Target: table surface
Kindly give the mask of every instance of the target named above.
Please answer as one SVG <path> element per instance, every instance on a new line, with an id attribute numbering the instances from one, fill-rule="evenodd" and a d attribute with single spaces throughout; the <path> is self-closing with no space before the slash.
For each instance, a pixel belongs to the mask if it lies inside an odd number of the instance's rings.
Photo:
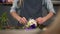
<path id="1" fill-rule="evenodd" d="M 38 29 L 33 29 L 27 30 L 23 29 L 22 31 L 21 29 L 15 30 L 17 29 L 9 30 L 2 30 L 1 29 L 0 34 L 35 34 L 40 33 L 41 30 L 37 28 Z"/>

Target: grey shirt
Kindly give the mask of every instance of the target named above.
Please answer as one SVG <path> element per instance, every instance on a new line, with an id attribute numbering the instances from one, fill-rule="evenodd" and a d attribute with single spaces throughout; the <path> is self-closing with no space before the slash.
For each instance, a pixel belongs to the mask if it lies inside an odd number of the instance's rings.
<path id="1" fill-rule="evenodd" d="M 53 6 L 53 2 L 52 4 L 51 0 L 42 0 L 42 6 L 46 8 L 48 11 L 53 11 L 51 12 L 55 13 Z M 14 0 L 13 4 L 11 8 L 10 12 L 16 11 L 17 10 L 15 9 L 20 7 L 17 5 L 19 0 Z"/>

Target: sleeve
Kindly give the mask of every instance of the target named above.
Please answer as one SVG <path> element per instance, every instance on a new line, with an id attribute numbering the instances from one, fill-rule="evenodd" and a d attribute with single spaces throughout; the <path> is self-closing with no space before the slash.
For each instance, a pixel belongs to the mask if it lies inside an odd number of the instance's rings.
<path id="1" fill-rule="evenodd" d="M 54 10 L 52 1 L 50 0 L 45 0 L 45 6 L 47 10 L 53 12 L 55 14 L 56 14 L 55 10 Z"/>
<path id="2" fill-rule="evenodd" d="M 16 11 L 17 6 L 18 8 L 17 4 L 18 0 L 14 0 L 12 6 L 10 10 L 10 12 Z"/>

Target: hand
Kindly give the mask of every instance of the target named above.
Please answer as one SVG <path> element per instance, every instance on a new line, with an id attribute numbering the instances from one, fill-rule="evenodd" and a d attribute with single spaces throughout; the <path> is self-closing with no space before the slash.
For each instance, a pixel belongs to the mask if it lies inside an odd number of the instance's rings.
<path id="1" fill-rule="evenodd" d="M 40 17 L 36 19 L 37 23 L 39 24 L 43 24 L 46 20 L 46 18 L 44 17 Z"/>
<path id="2" fill-rule="evenodd" d="M 27 19 L 25 17 L 21 17 L 23 18 L 20 18 L 19 22 L 23 24 L 26 24 L 27 23 Z"/>

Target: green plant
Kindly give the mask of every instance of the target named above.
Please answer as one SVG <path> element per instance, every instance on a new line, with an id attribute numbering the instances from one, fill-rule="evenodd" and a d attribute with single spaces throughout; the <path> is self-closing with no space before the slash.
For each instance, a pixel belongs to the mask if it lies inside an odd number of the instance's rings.
<path id="1" fill-rule="evenodd" d="M 8 26 L 8 19 L 7 12 L 5 12 L 1 15 L 0 20 L 0 28 L 4 28 L 2 27 Z"/>

